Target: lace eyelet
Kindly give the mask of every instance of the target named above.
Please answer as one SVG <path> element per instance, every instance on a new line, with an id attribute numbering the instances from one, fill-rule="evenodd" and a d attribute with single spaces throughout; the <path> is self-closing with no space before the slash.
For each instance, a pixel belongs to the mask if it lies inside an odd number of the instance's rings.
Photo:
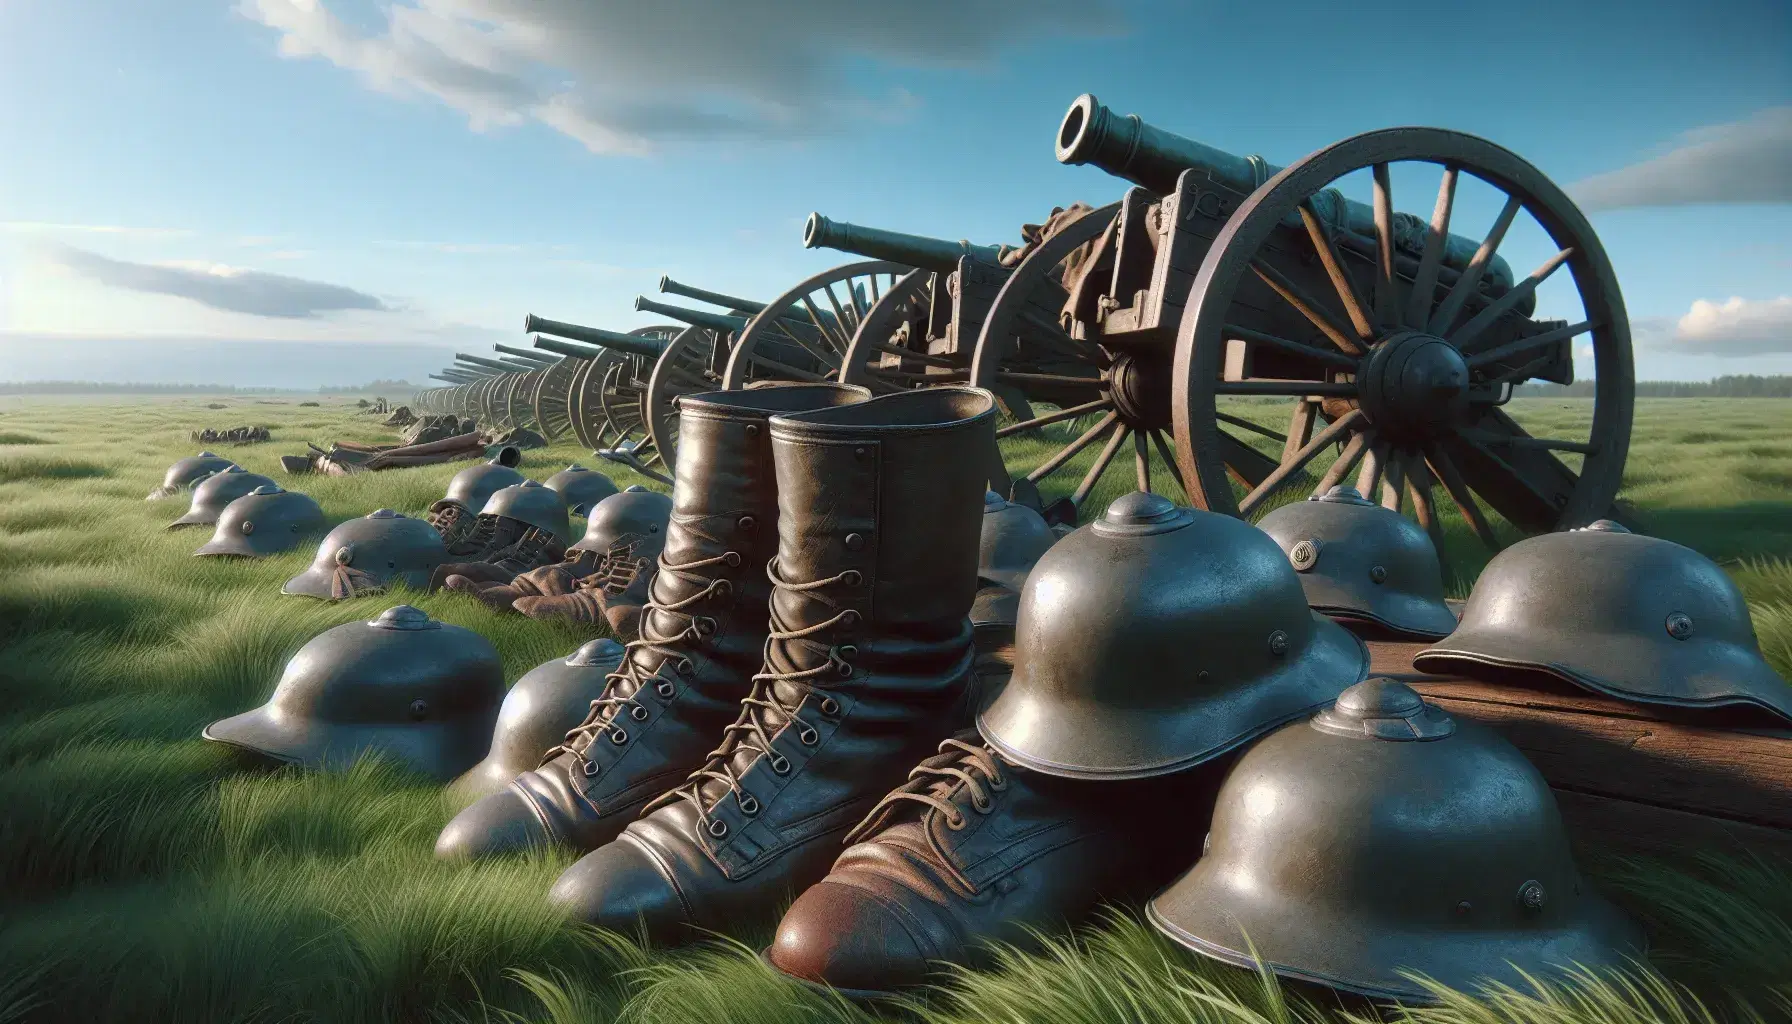
<path id="1" fill-rule="evenodd" d="M 609 739 L 614 745 L 621 746 L 627 743 L 629 738 L 627 731 L 623 729 L 617 728 L 608 733 Z"/>
<path id="2" fill-rule="evenodd" d="M 841 574 L 841 581 L 846 585 L 852 587 L 857 587 L 861 585 L 863 581 L 863 575 L 857 570 L 850 569 Z"/>
<path id="3" fill-rule="evenodd" d="M 737 795 L 737 801 L 738 807 L 743 815 L 750 817 L 757 815 L 760 809 L 760 803 L 752 795 Z"/>
<path id="4" fill-rule="evenodd" d="M 839 713 L 840 709 L 839 703 L 831 697 L 823 699 L 820 705 L 820 710 L 822 714 L 830 717 Z"/>
<path id="5" fill-rule="evenodd" d="M 993 801 L 986 800 L 980 801 L 973 799 L 972 804 L 974 810 L 981 815 L 986 815 L 990 813 L 993 808 Z"/>
<path id="6" fill-rule="evenodd" d="M 737 552 L 729 551 L 724 554 L 723 559 L 726 564 L 731 567 L 739 567 L 742 563 L 742 556 Z"/>
<path id="7" fill-rule="evenodd" d="M 951 816 L 947 817 L 946 822 L 947 827 L 953 831 L 960 831 L 964 829 L 968 823 L 966 818 L 961 814 Z"/>
<path id="8" fill-rule="evenodd" d="M 585 760 L 582 765 L 581 772 L 588 778 L 593 778 L 597 776 L 601 770 L 600 766 L 595 761 Z"/>
<path id="9" fill-rule="evenodd" d="M 835 652 L 839 659 L 846 661 L 851 661 L 856 658 L 859 649 L 854 645 L 848 644 L 835 647 Z"/>
<path id="10" fill-rule="evenodd" d="M 819 733 L 812 727 L 804 726 L 798 735 L 799 740 L 806 746 L 814 746 L 819 740 Z"/>
<path id="11" fill-rule="evenodd" d="M 989 777 L 988 784 L 991 791 L 1000 792 L 1008 789 L 1008 782 L 1006 778 L 1001 776 Z"/>
<path id="12" fill-rule="evenodd" d="M 776 755 L 770 760 L 770 765 L 773 771 L 780 776 L 788 774 L 791 769 L 791 765 L 788 759 L 780 755 Z"/>
<path id="13" fill-rule="evenodd" d="M 854 670 L 852 665 L 843 661 L 839 661 L 836 668 L 837 675 L 842 678 L 848 678 L 852 676 Z"/>
<path id="14" fill-rule="evenodd" d="M 650 714 L 646 708 L 639 704 L 635 704 L 631 707 L 630 716 L 637 721 L 646 721 Z"/>
<path id="15" fill-rule="evenodd" d="M 716 632 L 717 624 L 715 619 L 707 616 L 697 616 L 693 618 L 693 623 L 698 633 L 704 636 L 711 636 Z"/>
<path id="16" fill-rule="evenodd" d="M 681 657 L 674 669 L 680 674 L 688 677 L 694 673 L 695 667 L 694 663 L 689 657 Z"/>
<path id="17" fill-rule="evenodd" d="M 711 819 L 707 829 L 708 833 L 717 838 L 725 837 L 728 834 L 729 828 L 726 822 L 720 819 Z"/>
<path id="18" fill-rule="evenodd" d="M 855 627 L 859 624 L 861 617 L 857 610 L 853 609 L 846 609 L 841 615 L 841 625 L 846 628 L 851 628 Z"/>
<path id="19" fill-rule="evenodd" d="M 675 687 L 673 683 L 669 681 L 663 680 L 655 685 L 655 691 L 660 697 L 669 699 L 674 695 Z"/>
<path id="20" fill-rule="evenodd" d="M 725 579 L 717 579 L 712 585 L 712 597 L 725 599 L 731 596 L 732 592 L 732 586 L 731 582 Z"/>

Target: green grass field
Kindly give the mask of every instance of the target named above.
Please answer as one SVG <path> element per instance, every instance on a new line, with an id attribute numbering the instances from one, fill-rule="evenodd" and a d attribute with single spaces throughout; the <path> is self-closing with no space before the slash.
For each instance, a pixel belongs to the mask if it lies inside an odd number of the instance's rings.
<path id="1" fill-rule="evenodd" d="M 197 737 L 205 723 L 263 702 L 290 654 L 320 630 L 406 600 L 493 639 L 512 677 L 588 638 L 572 628 L 494 613 L 461 595 L 389 595 L 336 606 L 278 595 L 279 585 L 311 560 L 313 546 L 254 564 L 190 558 L 208 531 L 164 531 L 185 500 L 142 501 L 172 460 L 195 451 L 190 428 L 270 425 L 274 443 L 217 451 L 315 496 L 334 522 L 383 507 L 421 514 L 460 466 L 425 467 L 351 478 L 283 478 L 276 457 L 336 438 L 390 443 L 393 433 L 341 401 L 318 406 L 207 398 L 162 401 L 0 400 L 0 1021 L 61 1021 L 816 1021 L 820 1020 L 1262 1022 L 1377 1019 L 1375 1010 L 1194 959 L 1160 940 L 1123 908 L 1106 924 L 953 982 L 909 1006 L 864 1011 L 782 981 L 751 958 L 766 932 L 672 954 L 649 953 L 620 937 L 573 931 L 552 918 L 541 896 L 570 858 L 559 854 L 457 867 L 434 862 L 430 846 L 452 810 L 436 789 L 373 763 L 333 777 L 263 770 Z M 1520 992 L 1453 993 L 1440 1009 L 1380 1012 L 1382 1018 L 1453 1024 L 1612 1024 L 1792 1019 L 1792 866 L 1739 851 L 1693 851 L 1673 862 L 1626 860 L 1587 850 L 1582 865 L 1650 927 L 1654 970 Z M 1750 599 L 1763 648 L 1781 673 L 1792 678 L 1792 400 L 1641 401 L 1625 490 L 1651 531 L 1698 548 L 1731 567 Z M 1570 428 L 1588 415 L 1584 401 L 1524 399 L 1527 426 Z M 1445 521 L 1462 593 L 1485 556 L 1462 523 Z M 588 454 L 566 444 L 526 454 L 524 470 L 538 479 Z M 1128 486 L 1117 472 L 1095 493 L 1096 508 Z M 1051 479 L 1061 494 L 1083 475 L 1073 468 Z M 1039 446 L 1013 450 L 1017 465 L 1043 457 Z"/>

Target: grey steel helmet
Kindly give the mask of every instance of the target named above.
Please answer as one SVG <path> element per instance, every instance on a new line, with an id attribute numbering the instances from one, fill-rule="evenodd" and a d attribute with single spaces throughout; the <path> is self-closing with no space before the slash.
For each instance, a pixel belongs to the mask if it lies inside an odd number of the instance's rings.
<path id="1" fill-rule="evenodd" d="M 570 512 L 577 516 L 588 517 L 592 508 L 603 499 L 618 493 L 618 488 L 606 475 L 575 463 L 545 480 L 546 486 L 561 494 Z"/>
<path id="2" fill-rule="evenodd" d="M 1058 537 L 1037 510 L 1006 500 L 994 491 L 986 491 L 979 552 L 979 577 L 1017 592 L 1023 588 L 1028 573 L 1043 554 L 1057 541 Z"/>
<path id="3" fill-rule="evenodd" d="M 480 516 L 496 516 L 515 520 L 554 534 L 563 544 L 572 542 L 572 534 L 566 504 L 560 493 L 535 480 L 525 480 L 521 483 L 503 488 L 494 493 L 479 511 Z"/>
<path id="4" fill-rule="evenodd" d="M 249 472 L 240 466 L 233 464 L 199 481 L 193 489 L 193 496 L 189 511 L 169 525 L 167 529 L 177 529 L 189 526 L 215 524 L 225 507 L 234 500 L 250 493 L 259 487 L 277 484 L 270 478 Z"/>
<path id="5" fill-rule="evenodd" d="M 340 524 L 325 537 L 310 568 L 289 580 L 281 590 L 285 594 L 337 600 L 383 591 L 396 583 L 420 590 L 425 589 L 435 568 L 448 560 L 448 553 L 440 535 L 426 520 L 411 518 L 389 509 L 380 509 L 366 516 Z"/>
<path id="6" fill-rule="evenodd" d="M 1536 768 L 1509 742 L 1477 723 L 1455 720 L 1402 683 L 1378 677 L 1347 689 L 1332 708 L 1267 736 L 1244 753 L 1222 784 L 1203 857 L 1148 905 L 1147 916 L 1162 933 L 1191 950 L 1240 967 L 1263 965 L 1279 975 L 1364 995 L 1421 1004 L 1436 998 L 1400 972 L 1416 972 L 1463 991 L 1486 979 L 1513 985 L 1575 967 L 1622 967 L 1645 952 L 1642 930 L 1593 890 L 1577 870 L 1554 796 Z"/>
<path id="7" fill-rule="evenodd" d="M 1095 779 L 1140 778 L 1177 772 L 1220 755 L 1292 719 L 1312 712 L 1367 675 L 1367 646 L 1330 619 L 1311 611 L 1289 561 L 1266 535 L 1241 519 L 1176 506 L 1157 494 L 1134 492 L 1116 500 L 1100 519 L 1068 535 L 1043 556 L 1028 578 L 1019 603 L 1013 675 L 1004 690 L 977 719 L 982 736 L 1008 760 L 1046 774 Z"/>
<path id="8" fill-rule="evenodd" d="M 486 754 L 504 693 L 502 663 L 491 642 L 471 630 L 435 621 L 418 608 L 399 604 L 370 621 L 354 621 L 328 629 L 305 644 L 288 663 L 266 706 L 206 726 L 202 737 L 310 768 L 340 768 L 369 753 L 387 755 L 412 770 L 444 782 L 464 772 Z"/>
<path id="9" fill-rule="evenodd" d="M 640 537 L 645 542 L 637 553 L 639 557 L 656 558 L 663 545 L 672 509 L 671 497 L 632 484 L 620 493 L 601 500 L 592 510 L 588 518 L 584 535 L 569 551 L 592 551 L 600 556 L 625 537 Z"/>
<path id="10" fill-rule="evenodd" d="M 444 499 L 458 504 L 471 512 L 478 513 L 498 490 L 524 482 L 526 478 L 518 471 L 498 458 L 494 458 L 489 461 L 461 470 L 450 481 Z"/>
<path id="11" fill-rule="evenodd" d="M 325 525 L 324 513 L 315 500 L 304 494 L 287 491 L 270 482 L 229 503 L 219 515 L 212 538 L 193 553 L 198 556 L 264 557 L 294 549 L 306 538 L 322 530 Z"/>
<path id="12" fill-rule="evenodd" d="M 231 460 L 216 455 L 208 451 L 202 451 L 196 456 L 179 459 L 166 472 L 161 486 L 153 490 L 146 496 L 146 500 L 158 500 L 184 492 L 206 477 L 235 464 Z"/>
<path id="13" fill-rule="evenodd" d="M 1763 660 L 1744 595 L 1720 566 L 1694 550 L 1666 540 L 1636 534 L 1611 521 L 1602 520 L 1582 529 L 1533 536 L 1504 549 L 1488 564 L 1474 586 L 1455 633 L 1414 657 L 1420 671 L 1473 674 L 1488 667 L 1535 672 L 1623 700 L 1683 707 L 1752 705 L 1792 720 L 1792 687 Z"/>
<path id="14" fill-rule="evenodd" d="M 1429 639 L 1445 636 L 1455 628 L 1456 618 L 1446 604 L 1441 564 L 1435 547 L 1426 531 L 1406 516 L 1364 499 L 1354 487 L 1340 484 L 1325 494 L 1279 507 L 1263 517 L 1257 525 L 1281 547 L 1300 576 L 1310 607 L 1335 618 L 1369 622 L 1402 634 Z"/>
<path id="15" fill-rule="evenodd" d="M 602 637 L 588 642 L 567 658 L 555 658 L 530 670 L 517 680 L 503 700 L 487 757 L 452 784 L 451 793 L 456 798 L 467 803 L 499 790 L 521 774 L 539 766 L 546 751 L 560 744 L 568 732 L 584 721 L 605 687 L 607 676 L 617 669 L 626 650 L 621 643 Z"/>

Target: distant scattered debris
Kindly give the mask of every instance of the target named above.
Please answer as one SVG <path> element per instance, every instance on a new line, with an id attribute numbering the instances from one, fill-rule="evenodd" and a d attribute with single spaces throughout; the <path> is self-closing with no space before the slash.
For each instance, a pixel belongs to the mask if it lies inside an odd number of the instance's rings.
<path id="1" fill-rule="evenodd" d="M 306 401 L 298 403 L 300 407 L 319 407 L 321 403 L 314 401 Z"/>
<path id="2" fill-rule="evenodd" d="M 240 426 L 223 430 L 207 428 L 190 432 L 191 440 L 202 443 L 229 443 L 239 445 L 267 442 L 272 439 L 270 429 L 265 426 Z"/>

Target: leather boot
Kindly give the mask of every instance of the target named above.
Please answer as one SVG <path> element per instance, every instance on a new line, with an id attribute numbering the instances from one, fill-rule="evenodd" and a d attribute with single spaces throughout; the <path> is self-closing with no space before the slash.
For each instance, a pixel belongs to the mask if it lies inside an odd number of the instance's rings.
<path id="1" fill-rule="evenodd" d="M 764 654 L 770 589 L 763 567 L 777 550 L 779 508 L 768 421 L 773 413 L 860 402 L 869 394 L 861 388 L 826 385 L 799 385 L 782 388 L 686 395 L 680 401 L 680 439 L 672 511 L 637 638 L 586 718 L 533 770 L 463 811 L 444 829 L 435 848 L 439 857 L 473 856 L 552 844 L 586 851 L 614 838 L 648 801 L 701 766 L 706 751 L 737 711 Z M 543 596 L 517 602 L 558 600 Z"/>
<path id="2" fill-rule="evenodd" d="M 849 845 L 825 878 L 805 891 L 787 911 L 764 958 L 772 967 L 803 982 L 831 986 L 854 998 L 867 998 L 927 983 L 942 964 L 987 966 L 993 942 L 1028 947 L 1037 933 L 1084 921 L 1103 903 L 1148 898 L 1198 856 L 1219 784 L 1231 759 L 1165 778 L 1123 781 L 1093 781 L 1052 777 L 1006 763 L 971 730 L 945 742 L 847 836 Z"/>
<path id="3" fill-rule="evenodd" d="M 641 612 L 650 599 L 652 583 L 658 573 L 658 561 L 638 554 L 642 538 L 638 535 L 626 535 L 611 546 L 592 572 L 566 593 L 559 595 L 524 595 L 513 600 L 512 608 L 530 617 L 541 620 L 560 618 L 582 623 L 609 627 L 619 638 L 632 639 L 638 635 Z"/>
<path id="4" fill-rule="evenodd" d="M 559 563 L 544 566 L 521 573 L 508 582 L 480 582 L 464 576 L 449 576 L 445 583 L 446 588 L 470 594 L 493 608 L 503 611 L 512 611 L 515 600 L 525 597 L 566 595 L 574 591 L 579 582 L 596 570 L 599 560 L 597 553 L 581 549 L 568 552 L 567 557 Z"/>
<path id="5" fill-rule="evenodd" d="M 429 588 L 432 592 L 443 587 L 450 576 L 461 576 L 474 583 L 508 583 L 524 572 L 560 561 L 566 554 L 565 544 L 551 531 L 526 526 L 514 542 L 482 559 L 442 564 L 433 571 Z"/>
<path id="6" fill-rule="evenodd" d="M 696 930 L 735 930 L 755 917 L 770 917 L 788 898 L 826 875 L 845 832 L 943 738 L 969 724 L 973 650 L 968 612 L 977 586 L 978 549 L 989 451 L 993 451 L 994 397 L 978 388 L 943 386 L 881 397 L 859 405 L 771 419 L 780 513 L 778 555 L 769 567 L 772 623 L 763 666 L 719 746 L 687 782 L 660 797 L 617 839 L 582 858 L 556 881 L 549 899 L 578 920 L 629 933 L 640 926 L 656 942 L 690 939 Z"/>

